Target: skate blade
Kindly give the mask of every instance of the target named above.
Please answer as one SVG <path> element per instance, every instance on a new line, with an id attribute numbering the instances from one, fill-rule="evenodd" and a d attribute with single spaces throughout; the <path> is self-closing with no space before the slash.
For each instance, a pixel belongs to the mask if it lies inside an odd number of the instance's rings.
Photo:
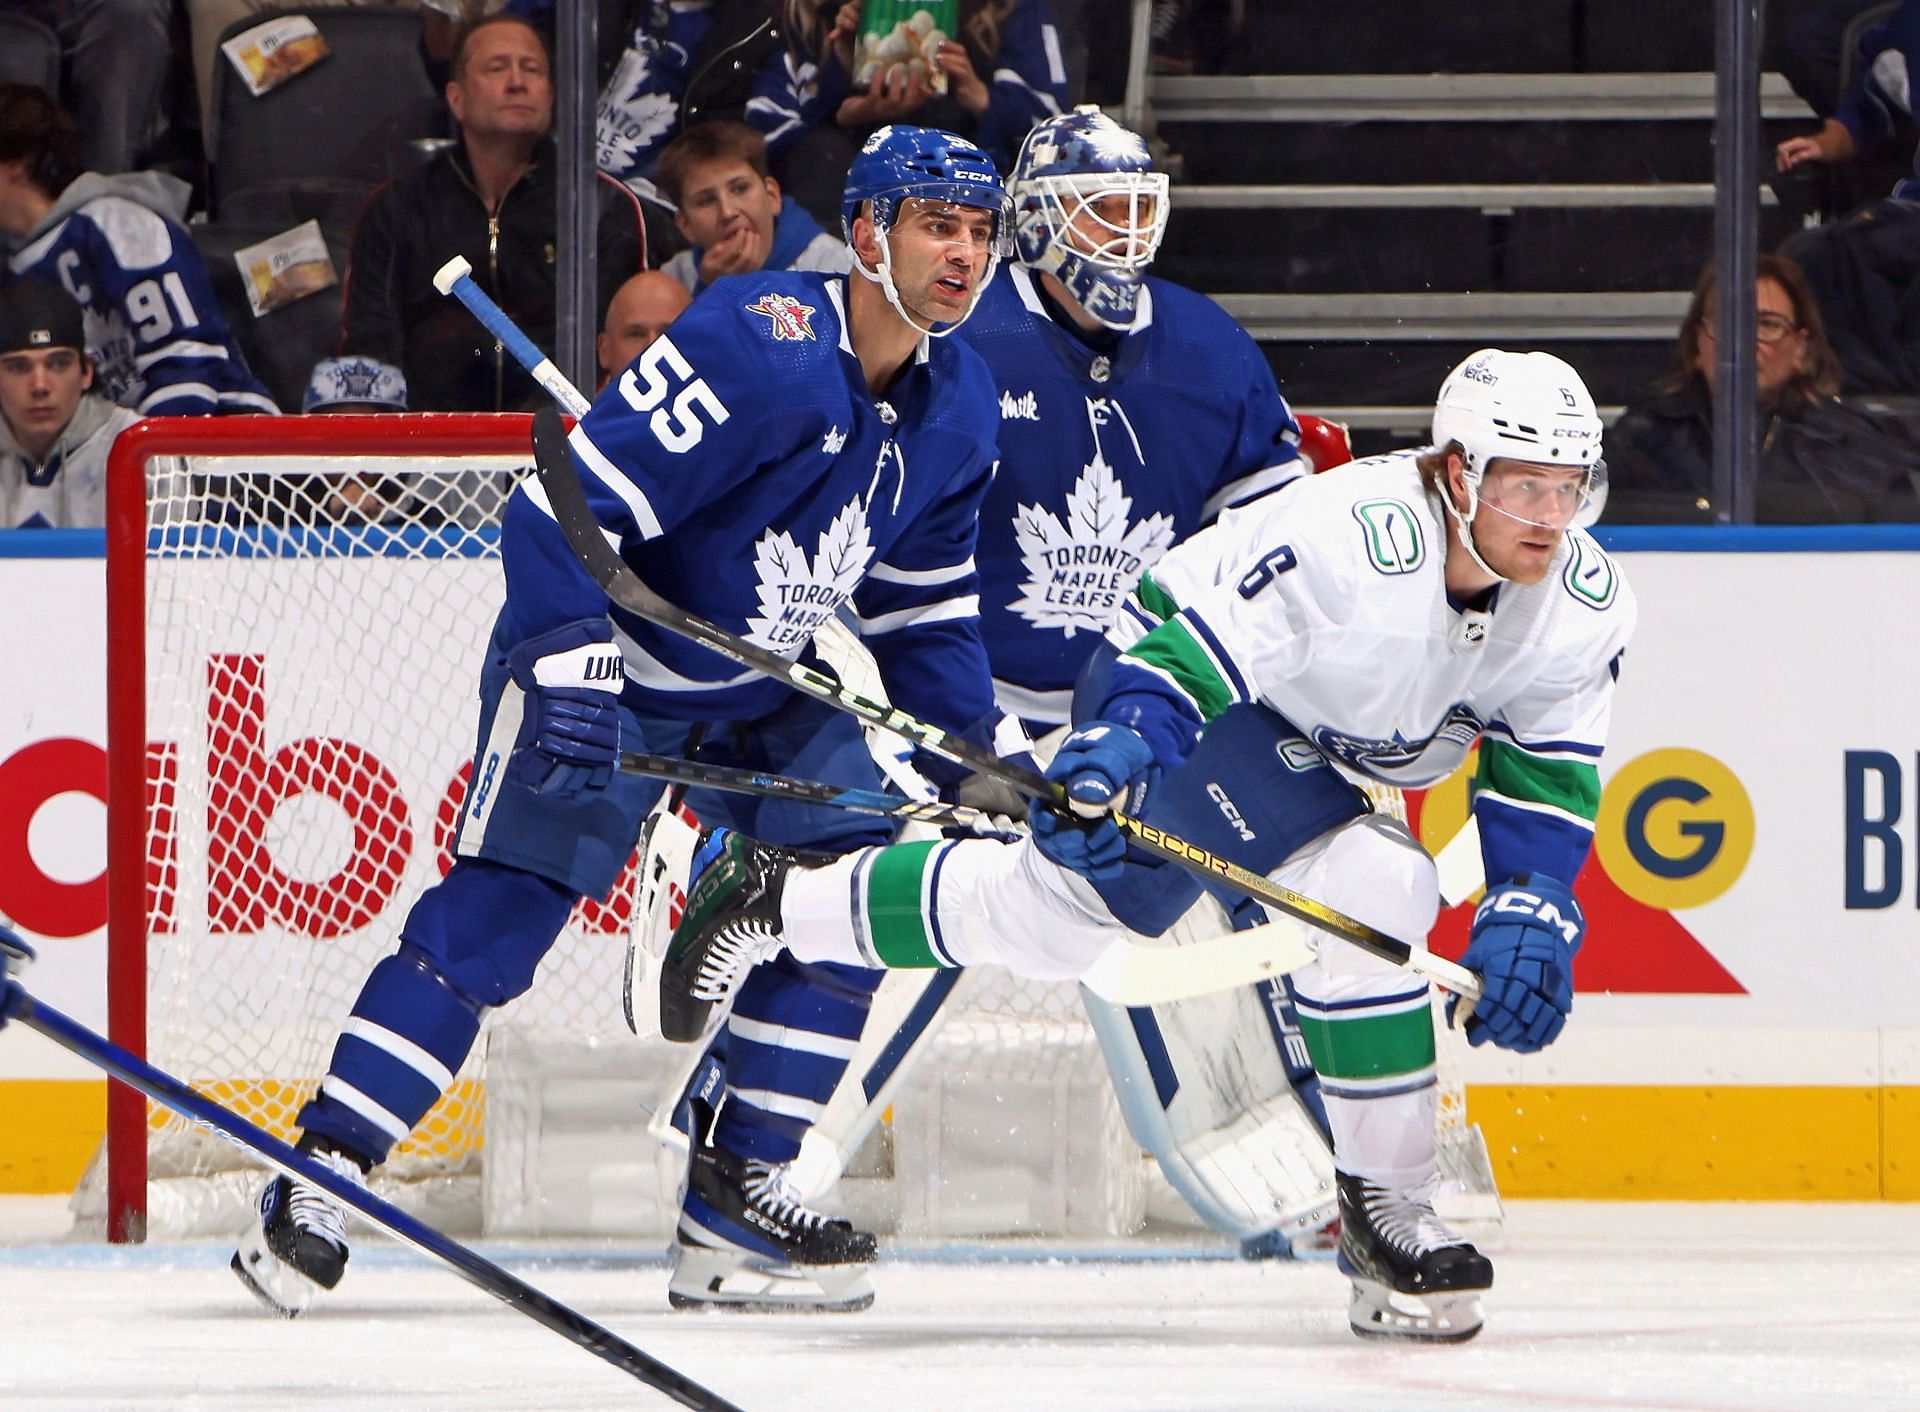
<path id="1" fill-rule="evenodd" d="M 739 1254 L 678 1245 L 668 1291 L 669 1306 L 679 1310 L 720 1309 L 747 1312 L 856 1312 L 870 1307 L 875 1297 L 867 1265 L 801 1266 L 745 1262 Z"/>
<path id="2" fill-rule="evenodd" d="M 259 1232 L 255 1230 L 243 1241 L 230 1260 L 230 1267 L 245 1288 L 271 1312 L 285 1319 L 292 1319 L 305 1312 L 312 1302 L 315 1286 L 268 1250 Z"/>
<path id="3" fill-rule="evenodd" d="M 1355 1280 L 1349 1312 L 1350 1326 L 1357 1337 L 1420 1342 L 1462 1343 L 1480 1334 L 1483 1326 L 1481 1290 L 1457 1291 L 1414 1296 Z"/>

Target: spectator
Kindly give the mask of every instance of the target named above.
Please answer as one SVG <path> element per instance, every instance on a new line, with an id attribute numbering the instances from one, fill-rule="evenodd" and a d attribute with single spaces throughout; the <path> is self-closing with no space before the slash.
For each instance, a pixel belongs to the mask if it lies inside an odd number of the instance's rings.
<path id="1" fill-rule="evenodd" d="M 1842 367 L 1842 390 L 1909 394 L 1920 392 L 1920 201 L 1891 198 L 1870 202 L 1842 219 L 1798 231 L 1781 249 L 1800 266 L 1818 304 L 1828 336 Z"/>
<path id="2" fill-rule="evenodd" d="M 341 353 L 369 356 L 402 369 L 416 411 L 480 411 L 539 406 L 545 395 L 502 347 L 486 337 L 462 306 L 437 294 L 431 276 L 456 253 L 470 260 L 476 280 L 535 342 L 551 353 L 556 336 L 556 157 L 551 137 L 553 94 L 549 56 L 537 32 L 521 18 L 497 14 L 467 31 L 454 55 L 447 99 L 461 138 L 416 173 L 382 186 L 369 200 L 353 239 L 344 301 Z M 619 285 L 644 266 L 645 238 L 638 203 L 620 183 L 602 178 L 598 235 L 597 321 Z"/>
<path id="3" fill-rule="evenodd" d="M 43 91 L 30 85 L 0 84 L 0 234 L 16 244 L 7 264 L 12 276 L 34 274 L 59 283 L 82 305 L 87 321 L 87 350 L 103 395 L 145 415 L 195 415 L 279 410 L 248 369 L 219 308 L 205 265 L 181 222 L 189 193 L 186 184 L 161 173 L 102 174 L 81 171 L 81 143 L 70 119 Z"/>
<path id="4" fill-rule="evenodd" d="M 1898 431 L 1838 401 L 1839 367 L 1822 329 L 1819 311 L 1797 266 L 1780 255 L 1762 254 L 1758 266 L 1758 386 L 1763 433 L 1755 484 L 1756 520 L 1761 523 L 1841 523 L 1920 519 L 1920 499 L 1909 473 L 1920 454 Z M 1607 436 L 1608 522 L 1710 522 L 1714 518 L 1712 456 L 1713 391 L 1716 377 L 1714 327 L 1717 274 L 1711 263 L 1703 273 L 1679 333 L 1672 370 L 1657 395 L 1628 408 Z"/>
<path id="5" fill-rule="evenodd" d="M 762 65 L 745 119 L 765 134 L 772 163 L 798 201 L 816 214 L 837 209 L 840 185 L 859 145 L 875 128 L 894 122 L 910 122 L 960 133 L 984 148 L 1000 170 L 1010 170 L 1023 137 L 1035 123 L 1062 112 L 1069 98 L 1058 33 L 1046 0 L 961 0 L 958 35 L 941 47 L 936 62 L 947 83 L 940 95 L 914 69 L 903 67 L 860 92 L 854 89 L 854 41 L 861 22 L 862 0 L 845 0 L 836 11 L 816 0 L 783 0 L 782 21 L 788 48 Z"/>
<path id="6" fill-rule="evenodd" d="M 1856 17 L 1886 0 L 1790 0 L 1779 7 L 1777 21 L 1769 20 L 1773 63 L 1795 91 L 1823 121 L 1836 113 L 1841 98 L 1844 37 Z"/>
<path id="7" fill-rule="evenodd" d="M 1786 139 L 1776 147 L 1776 168 L 1783 173 L 1807 163 L 1844 164 L 1871 145 L 1899 136 L 1912 139 L 1911 74 L 1920 73 L 1920 0 L 1906 0 L 1883 23 L 1869 27 L 1862 33 L 1855 75 L 1832 114 L 1826 116 L 1818 133 Z M 1920 182 L 1913 182 L 1912 191 L 1899 194 L 1920 196 Z"/>
<path id="8" fill-rule="evenodd" d="M 105 524 L 105 484 L 108 453 L 120 431 L 140 420 L 139 415 L 90 392 L 95 370 L 85 348 L 82 313 L 77 303 L 56 285 L 35 279 L 16 281 L 0 293 L 0 513 L 0 528 L 49 527 L 99 527 Z"/>
<path id="9" fill-rule="evenodd" d="M 692 300 L 689 291 L 676 279 L 663 271 L 644 271 L 628 280 L 616 293 L 608 308 L 605 323 L 596 344 L 601 386 L 616 373 L 626 368 L 667 329 Z"/>
<path id="10" fill-rule="evenodd" d="M 801 206 L 782 196 L 779 184 L 769 175 L 764 140 L 751 128 L 739 123 L 715 122 L 693 128 L 670 144 L 655 166 L 656 185 L 677 208 L 676 226 L 692 247 L 670 258 L 663 270 L 695 294 L 722 276 L 751 273 L 763 268 L 843 273 L 851 268 L 851 254 L 843 241 L 825 232 Z"/>
<path id="11" fill-rule="evenodd" d="M 85 168 L 98 173 L 120 173 L 134 169 L 161 111 L 164 83 L 170 62 L 170 0 L 11 0 L 11 5 L 45 24 L 59 36 L 67 89 L 83 140 Z"/>
<path id="12" fill-rule="evenodd" d="M 316 362 L 303 401 L 304 414 L 374 414 L 408 411 L 406 380 L 399 368 L 367 357 L 329 357 Z M 316 478 L 306 489 L 328 518 L 341 521 L 378 521 L 405 498 L 405 487 L 395 478 L 370 475 L 330 473 Z"/>

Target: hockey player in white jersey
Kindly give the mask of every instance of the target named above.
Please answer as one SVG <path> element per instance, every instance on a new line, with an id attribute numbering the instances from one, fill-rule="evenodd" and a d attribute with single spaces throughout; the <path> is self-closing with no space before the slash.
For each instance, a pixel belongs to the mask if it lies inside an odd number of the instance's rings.
<path id="1" fill-rule="evenodd" d="M 1621 570 L 1574 521 L 1603 476 L 1600 421 L 1578 373 L 1551 354 L 1476 352 L 1449 375 L 1436 402 L 1432 444 L 1290 483 L 1175 548 L 1140 584 L 1077 695 L 1076 728 L 1049 765 L 1078 818 L 1037 808 L 1032 839 L 939 841 L 862 850 L 815 869 L 776 849 L 722 831 L 707 842 L 662 972 L 661 1006 L 669 1034 L 698 1028 L 751 966 L 783 950 L 800 959 L 915 968 L 996 963 L 1038 978 L 1075 977 L 1119 926 L 1150 934 L 1164 929 L 1200 891 L 1196 877 L 1168 864 L 1130 856 L 1107 811 L 1119 807 L 1417 946 L 1438 912 L 1434 863 L 1402 826 L 1372 813 L 1362 792 L 1328 763 L 1386 783 L 1419 788 L 1446 777 L 1481 743 L 1474 803 L 1488 884 L 1463 961 L 1483 977 L 1483 995 L 1464 1024 L 1468 1040 L 1533 1053 L 1557 1037 L 1572 1007 L 1571 963 L 1586 926 L 1570 886 L 1589 852 L 1614 683 L 1636 611 Z M 1426 986 L 1417 976 L 1330 937 L 1294 980 L 1336 1147 L 1341 1269 L 1352 1279 L 1350 1321 L 1357 1334 L 1458 1341 L 1478 1333 L 1492 1264 L 1433 1214 L 1435 1053 Z"/>
<path id="2" fill-rule="evenodd" d="M 982 356 L 1000 394 L 999 466 L 983 500 L 977 552 L 982 627 L 1000 707 L 1022 718 L 1036 738 L 1068 725 L 1074 684 L 1143 572 L 1221 512 L 1311 470 L 1298 451 L 1302 433 L 1256 343 L 1211 299 L 1149 274 L 1169 219 L 1169 185 L 1140 137 L 1088 104 L 1040 123 L 1026 136 L 1007 185 L 1014 208 L 1016 261 L 986 292 L 959 337 Z M 1331 1153 L 1311 1071 L 1285 1041 L 1297 1023 L 1284 981 L 1231 993 L 1130 1010 L 1081 992 L 1131 1134 L 1202 1221 L 1258 1254 L 1294 1254 L 1297 1242 L 1318 1249 L 1335 1208 Z M 902 972 L 888 978 L 826 1118 L 808 1136 L 799 1175 L 808 1192 L 824 1191 L 886 1110 L 905 1075 L 932 1047 L 957 991 L 950 976 Z M 1215 902 L 1199 902 L 1179 929 L 1218 933 L 1228 924 Z M 876 750 L 899 751 L 897 738 L 874 731 Z"/>

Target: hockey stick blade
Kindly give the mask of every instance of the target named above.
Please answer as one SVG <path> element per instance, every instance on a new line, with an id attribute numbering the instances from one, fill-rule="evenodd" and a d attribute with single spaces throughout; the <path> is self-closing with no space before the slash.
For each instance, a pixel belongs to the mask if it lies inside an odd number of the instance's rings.
<path id="1" fill-rule="evenodd" d="M 610 600 L 634 615 L 793 686 L 798 691 L 888 730 L 952 762 L 1006 782 L 1028 796 L 1064 810 L 1063 786 L 846 687 L 831 677 L 758 646 L 665 601 L 644 584 L 615 549 L 589 507 L 558 412 L 544 408 L 534 414 L 532 433 L 537 473 L 555 519 L 578 560 Z M 1147 852 L 1177 864 L 1346 941 L 1396 966 L 1407 966 L 1416 952 L 1412 946 L 1152 825 L 1117 812 L 1111 817 L 1127 838 Z M 1447 963 L 1427 975 L 1465 998 L 1479 995 L 1479 977 L 1462 967 Z"/>
<path id="2" fill-rule="evenodd" d="M 0 1024 L 17 1021 L 177 1114 L 216 1133 L 287 1176 L 320 1189 L 396 1239 L 438 1259 L 471 1284 L 678 1403 L 705 1412 L 743 1412 L 739 1408 L 591 1320 L 278 1139 L 228 1109 L 35 998 L 0 969 Z M 0 957 L 9 960 L 20 954 L 0 944 Z"/>
<path id="3" fill-rule="evenodd" d="M 1206 941 L 1173 946 L 1145 946 L 1123 938 L 1114 941 L 1079 979 L 1081 984 L 1105 1001 L 1124 1007 L 1149 1006 L 1248 985 L 1286 974 L 1316 960 L 1318 952 L 1300 923 L 1282 919 Z"/>

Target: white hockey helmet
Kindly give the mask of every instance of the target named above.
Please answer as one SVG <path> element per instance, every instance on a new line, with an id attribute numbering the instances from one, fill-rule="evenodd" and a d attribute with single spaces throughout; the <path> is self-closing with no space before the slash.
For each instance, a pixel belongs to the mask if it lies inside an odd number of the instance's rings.
<path id="1" fill-rule="evenodd" d="M 1440 452 L 1459 444 L 1469 502 L 1464 512 L 1443 496 L 1460 526 L 1468 551 L 1486 568 L 1472 542 L 1471 528 L 1488 466 L 1502 458 L 1584 473 L 1579 506 L 1572 523 L 1583 527 L 1595 520 L 1606 495 L 1605 464 L 1602 455 L 1603 422 L 1581 376 L 1565 361 L 1549 353 L 1481 349 L 1450 371 L 1437 396 L 1432 422 L 1432 444 Z"/>

